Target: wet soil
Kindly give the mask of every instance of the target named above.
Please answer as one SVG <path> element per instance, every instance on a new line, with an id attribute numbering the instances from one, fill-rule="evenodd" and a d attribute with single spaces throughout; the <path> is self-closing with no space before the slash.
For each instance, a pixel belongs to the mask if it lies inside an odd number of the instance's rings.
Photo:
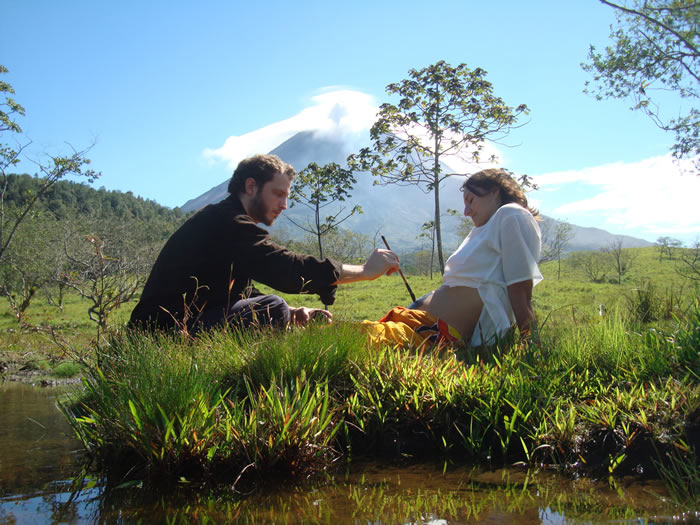
<path id="1" fill-rule="evenodd" d="M 8 358 L 0 354 L 0 382 L 9 381 L 23 383 L 41 387 L 51 387 L 77 384 L 81 382 L 81 376 L 67 377 L 57 377 L 52 375 L 50 370 L 39 369 L 33 365 L 33 361 L 28 360 L 15 357 Z"/>

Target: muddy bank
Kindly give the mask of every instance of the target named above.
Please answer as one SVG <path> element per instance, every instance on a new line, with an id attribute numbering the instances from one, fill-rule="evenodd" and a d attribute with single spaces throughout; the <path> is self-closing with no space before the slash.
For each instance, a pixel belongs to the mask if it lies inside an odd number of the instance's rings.
<path id="1" fill-rule="evenodd" d="M 51 387 L 78 384 L 81 382 L 81 376 L 77 375 L 68 377 L 60 377 L 55 374 L 56 367 L 44 369 L 36 366 L 36 359 L 20 359 L 14 358 L 10 359 L 0 357 L 0 382 L 10 381 L 13 382 L 19 382 L 39 387 Z"/>

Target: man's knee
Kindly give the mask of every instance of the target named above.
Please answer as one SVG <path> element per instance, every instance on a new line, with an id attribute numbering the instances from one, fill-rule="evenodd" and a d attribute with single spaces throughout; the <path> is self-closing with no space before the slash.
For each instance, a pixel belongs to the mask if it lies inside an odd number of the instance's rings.
<path id="1" fill-rule="evenodd" d="M 285 327 L 289 324 L 291 316 L 291 311 L 289 306 L 284 299 L 276 295 L 271 294 L 242 300 L 235 303 L 230 308 L 228 319 L 232 324 L 246 326 L 262 326 Z"/>

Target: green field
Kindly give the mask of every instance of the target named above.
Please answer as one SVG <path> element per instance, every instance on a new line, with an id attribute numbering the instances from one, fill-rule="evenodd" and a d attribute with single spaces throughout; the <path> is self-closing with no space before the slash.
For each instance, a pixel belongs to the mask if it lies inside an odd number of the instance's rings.
<path id="1" fill-rule="evenodd" d="M 29 317 L 42 331 L 20 331 L 6 309 L 2 314 L 3 363 L 19 363 L 57 374 L 80 373 L 86 378 L 81 398 L 64 402 L 63 409 L 90 453 L 115 475 L 143 480 L 165 478 L 233 480 L 254 484 L 268 476 L 306 476 L 326 469 L 340 457 L 438 458 L 489 465 L 517 464 L 597 477 L 622 474 L 661 476 L 680 506 L 697 505 L 700 492 L 696 450 L 700 437 L 700 317 L 696 287 L 676 274 L 676 260 L 660 260 L 655 249 L 638 249 L 633 267 L 622 284 L 588 282 L 563 262 L 561 279 L 556 280 L 556 262 L 541 265 L 546 280 L 535 288 L 534 300 L 541 327 L 538 342 L 489 349 L 478 357 L 459 348 L 418 352 L 368 347 L 356 321 L 381 317 L 392 306 L 410 302 L 400 276 L 341 286 L 333 308 L 335 324 L 278 332 L 212 332 L 194 340 L 180 334 L 162 337 L 129 334 L 120 329 L 131 308 L 122 307 L 112 320 L 114 331 L 95 346 L 95 327 L 87 318 L 85 304 L 72 298 L 61 312 L 37 301 Z M 414 293 L 418 296 L 438 286 L 440 280 L 408 275 Z M 320 306 L 316 297 L 302 296 L 289 299 L 294 305 Z M 49 324 L 57 332 L 51 338 L 46 330 Z M 86 368 L 68 366 L 77 361 Z"/>
<path id="2" fill-rule="evenodd" d="M 672 316 L 682 314 L 690 308 L 698 294 L 698 283 L 685 279 L 676 271 L 680 264 L 679 258 L 659 260 L 658 249 L 654 248 L 630 249 L 636 255 L 632 266 L 621 285 L 613 282 L 595 283 L 589 281 L 580 269 L 570 267 L 566 259 L 562 260 L 561 278 L 557 281 L 557 261 L 552 261 L 540 265 L 545 279 L 533 290 L 533 301 L 543 333 L 555 337 L 591 326 L 614 316 L 621 316 L 633 322 L 632 310 L 642 297 L 653 302 L 656 313 L 652 325 L 662 329 L 672 321 Z M 10 370 L 36 362 L 39 369 L 48 370 L 73 354 L 88 357 L 93 353 L 92 349 L 97 331 L 96 323 L 88 318 L 89 303 L 73 294 L 66 294 L 62 311 L 37 294 L 28 311 L 25 320 L 32 328 L 21 330 L 6 300 L 0 303 L 0 350 L 3 354 L 3 361 L 10 364 Z M 400 276 L 396 274 L 369 282 L 358 282 L 339 287 L 335 304 L 330 307 L 336 321 L 377 320 L 395 305 L 408 305 L 411 300 Z M 408 281 L 417 298 L 441 285 L 437 275 L 432 280 L 423 275 L 407 275 Z M 125 324 L 135 303 L 134 300 L 118 308 L 110 318 L 110 326 L 117 331 Z M 282 295 L 294 306 L 323 307 L 316 295 Z M 271 289 L 258 285 L 261 290 L 273 293 Z"/>

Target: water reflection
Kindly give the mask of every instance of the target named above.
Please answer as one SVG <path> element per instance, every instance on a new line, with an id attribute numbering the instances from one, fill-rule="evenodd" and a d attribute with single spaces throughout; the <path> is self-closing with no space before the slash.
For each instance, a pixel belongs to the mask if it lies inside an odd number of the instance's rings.
<path id="1" fill-rule="evenodd" d="M 58 479 L 67 479 L 75 474 L 76 466 L 82 459 L 82 445 L 74 436 L 71 427 L 55 405 L 58 396 L 66 394 L 68 388 L 39 388 L 16 382 L 0 383 L 0 468 L 0 495 L 5 497 L 17 494 L 25 494 L 44 490 L 47 484 Z"/>
<path id="2" fill-rule="evenodd" d="M 74 437 L 71 427 L 55 405 L 58 397 L 66 394 L 74 387 L 40 388 L 18 382 L 1 382 L 0 387 L 0 523 L 24 523 L 63 522 L 59 515 L 69 508 L 65 503 L 69 498 L 73 486 L 71 480 L 80 472 L 84 457 L 82 444 Z"/>
<path id="3" fill-rule="evenodd" d="M 0 524 L 19 523 L 291 523 L 365 524 L 426 523 L 435 524 L 489 523 L 539 524 L 628 522 L 668 523 L 675 510 L 663 497 L 664 491 L 660 483 L 619 480 L 613 485 L 586 479 L 573 481 L 547 474 L 534 475 L 518 470 L 488 471 L 438 465 L 383 465 L 379 462 L 355 464 L 309 483 L 270 484 L 249 495 L 238 494 L 231 486 L 200 486 L 184 481 L 175 487 L 131 486 L 108 490 L 98 478 L 80 475 L 83 459 L 80 443 L 72 437 L 70 427 L 55 406 L 56 399 L 65 390 L 43 389 L 13 383 L 0 385 Z"/>
<path id="4" fill-rule="evenodd" d="M 309 484 L 268 486 L 247 497 L 238 496 L 228 487 L 205 489 L 184 484 L 172 490 L 155 492 L 144 489 L 105 494 L 100 509 L 102 519 L 110 521 L 117 516 L 127 522 L 140 520 L 171 523 L 212 522 L 307 524 L 417 524 L 508 523 L 512 524 L 603 523 L 627 522 L 668 523 L 674 511 L 660 496 L 662 488 L 656 483 L 627 484 L 623 481 L 616 486 L 590 481 L 571 482 L 552 475 L 532 475 L 516 471 L 487 471 L 457 468 L 443 472 L 437 465 L 385 466 L 373 463 L 354 466 L 349 470 Z"/>

